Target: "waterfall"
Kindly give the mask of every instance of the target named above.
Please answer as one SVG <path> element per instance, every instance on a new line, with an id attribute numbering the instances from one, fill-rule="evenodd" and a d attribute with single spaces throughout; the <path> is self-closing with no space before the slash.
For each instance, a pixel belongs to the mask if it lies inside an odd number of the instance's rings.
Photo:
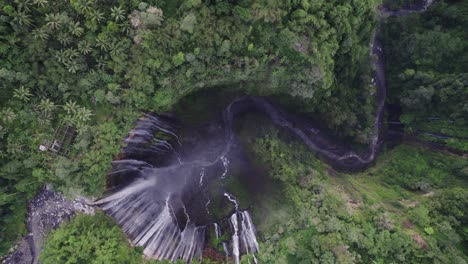
<path id="1" fill-rule="evenodd" d="M 234 206 L 236 211 L 238 211 L 239 205 L 236 199 L 233 195 L 226 192 L 225 191 L 224 196 L 232 203 L 233 203 Z"/>
<path id="2" fill-rule="evenodd" d="M 200 173 L 199 187 L 202 188 L 203 186 L 203 181 L 205 174 L 205 168 L 202 168 L 202 169 Z"/>
<path id="3" fill-rule="evenodd" d="M 216 239 L 219 240 L 222 234 L 221 235 L 221 230 L 219 224 L 215 223 L 214 224 L 214 228 Z M 224 241 L 220 242 L 222 243 L 223 249 L 226 257 L 228 257 L 230 253 L 229 252 L 227 243 Z"/>
<path id="4" fill-rule="evenodd" d="M 234 230 L 232 237 L 232 253 L 234 257 L 235 264 L 239 264 L 239 253 L 240 255 L 239 248 L 239 241 L 238 228 L 238 224 L 237 213 L 235 213 L 230 217 L 230 221 L 232 226 Z"/>
<path id="5" fill-rule="evenodd" d="M 184 229 L 180 230 L 171 205 L 171 198 L 172 194 L 168 193 L 163 204 L 154 202 L 151 192 L 158 183 L 155 177 L 147 180 L 140 180 L 118 192 L 96 202 L 105 212 L 112 216 L 121 227 L 124 232 L 130 237 L 134 245 L 144 247 L 144 255 L 157 259 L 182 259 L 189 261 L 194 257 L 200 257 L 203 249 L 205 228 L 204 226 L 197 226 L 191 222 L 184 205 L 182 206 L 187 217 L 187 222 Z"/>
<path id="6" fill-rule="evenodd" d="M 233 232 L 231 240 L 232 246 L 232 254 L 234 258 L 235 263 L 238 264 L 241 251 L 248 255 L 252 255 L 255 263 L 257 262 L 255 255 L 259 250 L 258 243 L 256 237 L 256 231 L 252 222 L 250 215 L 248 211 L 237 211 L 233 213 L 229 219 Z"/>
<path id="7" fill-rule="evenodd" d="M 214 223 L 214 228 L 216 239 L 219 239 L 220 235 L 219 226 L 217 223 Z"/>
<path id="8" fill-rule="evenodd" d="M 239 204 L 236 198 L 232 194 L 225 192 L 224 195 L 230 202 L 234 204 L 235 212 L 229 217 L 230 224 L 233 230 L 232 235 L 231 241 L 232 245 L 232 254 L 234 258 L 235 263 L 238 264 L 241 250 L 240 245 L 242 245 L 243 251 L 245 254 L 249 254 L 253 255 L 255 263 L 257 262 L 254 254 L 258 252 L 259 248 L 258 243 L 256 237 L 256 231 L 252 222 L 250 215 L 248 211 L 239 211 Z"/>
<path id="9" fill-rule="evenodd" d="M 426 0 L 424 6 L 423 11 L 426 11 L 429 6 L 433 4 L 432 3 L 435 1 L 433 0 Z"/>
<path id="10" fill-rule="evenodd" d="M 182 156 L 169 140 L 158 139 L 153 136 L 159 131 L 171 136 L 180 146 L 181 143 L 171 122 L 162 117 L 146 114 L 136 122 L 135 127 L 124 140 L 127 145 L 122 150 L 121 159 L 112 161 L 112 168 L 108 174 L 109 193 L 94 203 L 100 207 L 109 215 L 113 217 L 135 246 L 140 246 L 144 248 L 143 252 L 145 256 L 160 260 L 174 260 L 181 259 L 189 263 L 193 259 L 201 258 L 205 244 L 205 235 L 208 225 L 212 224 L 209 219 L 211 198 L 207 188 L 211 180 L 223 181 L 228 172 L 230 162 L 225 152 L 213 161 L 207 161 L 202 159 L 182 162 Z M 233 256 L 235 263 L 239 263 L 240 254 L 253 254 L 258 252 L 258 246 L 255 236 L 255 230 L 248 211 L 239 211 L 239 204 L 234 195 L 225 191 L 221 195 L 234 205 L 235 213 L 228 217 L 229 226 L 225 226 L 215 222 L 214 226 L 216 239 L 220 239 L 222 234 L 228 234 L 232 236 L 231 241 L 221 241 L 226 256 Z M 197 158 L 204 158 L 204 155 L 196 155 Z"/>
<path id="11" fill-rule="evenodd" d="M 257 263 L 257 261 L 254 254 L 258 252 L 259 248 L 255 233 L 256 233 L 255 229 L 248 211 L 245 211 L 240 213 L 242 217 L 241 226 L 241 236 L 246 254 L 252 254 L 255 263 Z"/>
<path id="12" fill-rule="evenodd" d="M 224 179 L 225 178 L 228 171 L 229 161 L 225 156 L 221 156 L 221 158 L 220 158 L 222 162 L 224 169 L 224 171 L 221 177 L 221 179 Z"/>
<path id="13" fill-rule="evenodd" d="M 199 159 L 186 161 L 171 143 L 174 139 L 182 147 L 174 125 L 170 121 L 168 117 L 146 114 L 135 122 L 135 127 L 123 141 L 128 145 L 122 149 L 123 159 L 112 162 L 112 169 L 108 174 L 108 182 L 110 193 L 95 203 L 114 219 L 135 245 L 144 247 L 144 254 L 150 258 L 171 260 L 182 259 L 189 263 L 193 259 L 200 258 L 205 244 L 205 232 L 208 225 L 214 223 L 208 216 L 211 199 L 203 190 L 206 183 L 214 178 L 223 181 L 228 173 L 229 161 L 227 157 L 235 143 L 233 127 L 234 118 L 241 113 L 254 109 L 268 116 L 274 125 L 289 131 L 327 162 L 340 169 L 353 170 L 367 167 L 375 160 L 382 143 L 380 130 L 384 114 L 386 94 L 383 53 L 375 34 L 372 45 L 372 53 L 377 56 L 375 83 L 378 89 L 376 95 L 376 109 L 372 129 L 372 135 L 367 150 L 359 153 L 344 145 L 317 129 L 314 123 L 286 112 L 263 97 L 247 96 L 236 99 L 223 110 L 224 141 L 216 157 L 200 155 Z M 259 250 L 255 229 L 249 212 L 239 210 L 239 204 L 234 195 L 225 191 L 219 195 L 224 195 L 235 207 L 234 213 L 227 218 L 229 228 L 214 222 L 215 233 L 217 240 L 224 234 L 230 234 L 230 241 L 221 241 L 226 257 L 233 256 L 235 264 L 239 263 L 241 254 L 251 255 L 257 264 L 255 255 Z M 382 11 L 390 15 L 402 15 L 406 13 L 424 11 L 434 0 L 426 0 L 424 6 L 416 10 Z M 205 168 L 214 167 L 221 161 L 224 170 L 212 178 L 205 174 Z M 172 140 L 155 139 L 154 134 L 159 131 L 170 136 Z M 192 171 L 201 169 L 200 177 L 192 176 Z M 174 166 L 173 158 L 178 161 Z"/>

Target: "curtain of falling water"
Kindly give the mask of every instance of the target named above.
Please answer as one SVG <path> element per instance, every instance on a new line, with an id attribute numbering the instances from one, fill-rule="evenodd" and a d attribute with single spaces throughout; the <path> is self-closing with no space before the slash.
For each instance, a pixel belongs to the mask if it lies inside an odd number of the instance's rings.
<path id="1" fill-rule="evenodd" d="M 191 219 L 195 216 L 190 214 L 190 205 L 183 201 L 182 197 L 188 186 L 193 189 L 200 189 L 200 195 L 195 195 L 192 200 L 199 200 L 206 209 L 206 214 L 210 214 L 208 207 L 210 200 L 203 191 L 204 184 L 208 181 L 205 169 L 218 163 L 223 166 L 218 177 L 221 181 L 227 176 L 229 161 L 225 155 L 219 157 L 213 161 L 203 162 L 199 161 L 183 162 L 175 147 L 169 142 L 180 143 L 173 125 L 164 119 L 153 115 L 145 115 L 136 122 L 136 126 L 125 140 L 128 145 L 122 150 L 124 159 L 114 161 L 112 169 L 109 173 L 108 178 L 123 180 L 127 185 L 122 186 L 118 184 L 111 194 L 101 199 L 96 202 L 105 212 L 113 217 L 132 241 L 134 245 L 144 247 L 144 254 L 150 258 L 171 260 L 182 259 L 188 261 L 200 258 L 205 244 L 205 234 L 208 228 L 208 224 L 201 224 Z M 254 254 L 258 252 L 258 245 L 255 235 L 255 229 L 248 212 L 239 210 L 238 203 L 234 195 L 225 193 L 226 198 L 235 205 L 235 210 L 229 218 L 229 225 L 222 227 L 215 222 L 215 232 L 218 238 L 221 233 L 232 234 L 231 240 L 221 242 L 227 256 L 232 256 L 237 264 L 241 253 Z M 159 130 L 171 136 L 175 139 L 170 141 L 153 137 Z M 190 187 L 190 180 L 192 170 L 199 171 L 195 186 Z M 163 166 L 165 157 L 173 156 L 178 162 Z M 124 179 L 129 177 L 133 180 Z"/>

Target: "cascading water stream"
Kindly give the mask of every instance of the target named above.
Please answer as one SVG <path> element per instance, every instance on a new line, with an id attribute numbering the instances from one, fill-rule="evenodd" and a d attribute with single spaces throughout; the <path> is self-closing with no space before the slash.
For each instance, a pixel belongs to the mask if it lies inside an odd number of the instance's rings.
<path id="1" fill-rule="evenodd" d="M 182 259 L 188 262 L 201 257 L 208 227 L 213 225 L 217 241 L 225 234 L 230 234 L 230 241 L 221 241 L 226 256 L 232 256 L 237 264 L 241 254 L 251 255 L 256 264 L 255 254 L 259 251 L 255 228 L 249 212 L 240 210 L 239 204 L 234 195 L 226 191 L 220 193 L 234 205 L 234 212 L 225 219 L 229 223 L 227 228 L 219 223 L 209 220 L 209 207 L 211 200 L 205 190 L 208 183 L 214 180 L 224 180 L 228 172 L 229 161 L 228 157 L 235 140 L 233 125 L 235 117 L 242 113 L 254 110 L 264 113 L 277 126 L 289 131 L 300 139 L 313 151 L 334 167 L 349 170 L 360 169 L 369 166 L 375 159 L 382 143 L 380 133 L 385 105 L 386 91 L 382 48 L 375 34 L 372 45 L 372 53 L 377 56 L 376 69 L 376 83 L 378 87 L 376 97 L 376 111 L 373 124 L 373 132 L 366 152 L 357 153 L 345 145 L 336 144 L 336 140 L 319 130 L 313 123 L 286 112 L 263 97 L 245 96 L 230 103 L 223 112 L 224 140 L 216 156 L 204 155 L 195 155 L 196 158 L 185 160 L 172 144 L 170 140 L 154 138 L 155 133 L 159 131 L 169 135 L 182 147 L 181 142 L 172 123 L 165 117 L 148 114 L 136 121 L 135 127 L 124 140 L 127 145 L 122 151 L 124 159 L 112 161 L 112 169 L 108 175 L 109 195 L 95 202 L 99 206 L 108 214 L 114 218 L 135 245 L 144 247 L 144 254 L 150 258 L 174 260 Z M 424 11 L 434 1 L 428 0 L 418 10 L 382 11 L 392 15 L 402 15 L 409 12 Z M 218 176 L 210 176 L 206 171 L 222 164 L 222 170 L 216 172 Z M 176 163 L 170 157 L 175 158 Z"/>
<path id="2" fill-rule="evenodd" d="M 144 247 L 143 253 L 150 258 L 171 260 L 182 259 L 189 262 L 193 259 L 200 259 L 205 243 L 205 236 L 209 223 L 208 219 L 210 214 L 209 207 L 211 200 L 207 190 L 207 184 L 214 180 L 224 180 L 228 172 L 229 160 L 226 155 L 220 156 L 211 161 L 204 159 L 192 161 L 183 161 L 177 151 L 168 140 L 153 138 L 157 131 L 163 132 L 171 136 L 179 142 L 175 129 L 171 123 L 158 116 L 150 116 L 146 114 L 136 122 L 136 126 L 124 140 L 128 144 L 122 151 L 124 158 L 112 162 L 113 168 L 108 174 L 109 186 L 112 193 L 94 203 L 99 206 L 108 214 L 114 218 L 131 240 L 134 245 Z M 230 241 L 221 241 L 226 255 L 233 256 L 237 263 L 241 253 L 252 254 L 258 252 L 258 246 L 254 247 L 250 246 L 253 234 L 256 243 L 255 232 L 250 218 L 245 217 L 245 212 L 239 211 L 239 205 L 233 194 L 225 193 L 226 197 L 233 203 L 235 210 L 234 214 L 229 217 L 231 224 L 224 231 L 221 225 L 215 223 L 215 232 L 218 240 L 223 232 L 229 235 L 232 231 L 237 238 Z M 120 181 L 127 183 L 123 187 L 116 182 Z M 236 221 L 239 216 L 239 222 L 233 223 L 235 217 Z M 175 158 L 179 162 L 170 162 Z M 204 156 L 198 153 L 197 158 Z M 212 170 L 209 175 L 207 169 Z M 206 210 L 197 210 L 202 207 Z"/>
<path id="3" fill-rule="evenodd" d="M 237 212 L 233 214 L 230 219 L 230 222 L 234 230 L 233 232 L 232 239 L 232 249 L 233 247 L 232 253 L 234 257 L 235 264 L 238 264 L 239 262 L 239 254 L 240 256 L 239 247 L 239 233 L 238 235 L 239 230 L 238 229 Z"/>
<path id="4" fill-rule="evenodd" d="M 356 168 L 369 163 L 374 159 L 378 144 L 378 132 L 382 113 L 378 113 L 374 124 L 375 134 L 369 148 L 369 154 L 358 155 L 344 147 L 332 148 L 326 138 L 319 133 L 311 137 L 305 132 L 315 128 L 310 122 L 296 126 L 292 121 L 295 117 L 286 113 L 262 97 L 245 96 L 233 102 L 223 111 L 224 134 L 224 143 L 218 144 L 220 148 L 215 156 L 197 153 L 194 159 L 184 159 L 169 141 L 153 137 L 158 131 L 170 136 L 182 147 L 182 144 L 173 125 L 164 117 L 146 114 L 136 122 L 136 126 L 125 139 L 127 145 L 122 151 L 124 159 L 114 161 L 112 170 L 108 174 L 109 182 L 123 182 L 127 184 L 109 184 L 113 193 L 96 202 L 103 210 L 114 218 L 135 245 L 144 247 L 144 255 L 157 259 L 182 259 L 189 262 L 193 259 L 200 259 L 205 243 L 205 234 L 210 218 L 209 208 L 211 200 L 205 189 L 209 182 L 215 180 L 224 181 L 228 173 L 230 161 L 228 157 L 235 140 L 233 129 L 233 119 L 240 113 L 254 109 L 264 113 L 277 125 L 291 131 L 305 142 L 311 149 L 316 151 L 324 157 L 344 167 Z M 239 263 L 240 255 L 245 254 L 251 255 L 256 263 L 255 255 L 259 249 L 255 234 L 255 229 L 248 211 L 241 211 L 237 200 L 233 194 L 225 191 L 221 194 L 234 206 L 234 213 L 228 217 L 228 230 L 224 230 L 217 224 L 217 236 L 223 232 L 231 235 L 230 241 L 221 241 L 227 256 L 232 256 L 235 263 Z M 218 177 L 207 175 L 207 169 L 218 170 Z M 383 110 L 383 103 L 380 99 L 378 110 Z"/>

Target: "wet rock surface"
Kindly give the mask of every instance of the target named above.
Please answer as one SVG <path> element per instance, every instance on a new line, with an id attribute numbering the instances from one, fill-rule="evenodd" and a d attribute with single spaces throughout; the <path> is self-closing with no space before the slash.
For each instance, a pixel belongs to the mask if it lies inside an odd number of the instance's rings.
<path id="1" fill-rule="evenodd" d="M 44 186 L 30 202 L 28 206 L 27 228 L 29 233 L 22 238 L 13 252 L 2 260 L 2 264 L 22 264 L 39 263 L 38 258 L 41 250 L 44 244 L 45 239 L 51 230 L 57 229 L 63 222 L 69 220 L 77 213 L 94 214 L 94 208 L 83 198 L 78 198 L 74 200 L 70 200 L 66 198 L 61 194 L 54 191 L 50 188 Z"/>

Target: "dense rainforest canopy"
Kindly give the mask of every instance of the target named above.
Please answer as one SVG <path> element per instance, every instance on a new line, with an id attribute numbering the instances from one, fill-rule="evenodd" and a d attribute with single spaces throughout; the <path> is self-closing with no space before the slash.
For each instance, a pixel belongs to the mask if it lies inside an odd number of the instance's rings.
<path id="1" fill-rule="evenodd" d="M 232 0 L 117 0 L 0 0 L 0 256 L 4 255 L 26 230 L 25 221 L 28 200 L 47 182 L 69 195 L 100 196 L 105 189 L 105 175 L 122 145 L 121 141 L 142 111 L 171 111 L 184 97 L 199 92 L 250 94 L 269 96 L 299 112 L 316 114 L 335 133 L 355 144 L 368 143 L 374 108 L 375 86 L 372 81 L 372 60 L 370 44 L 378 22 L 377 0 Z M 384 154 L 381 165 L 369 172 L 355 175 L 329 173 L 330 169 L 296 142 L 265 124 L 261 133 L 246 137 L 245 144 L 251 146 L 250 152 L 271 175 L 272 187 L 285 202 L 273 199 L 271 207 L 259 205 L 258 214 L 271 212 L 268 223 L 253 215 L 265 235 L 259 259 L 266 263 L 371 263 L 467 263 L 468 223 L 465 212 L 468 205 L 466 159 L 448 157 L 405 146 Z M 390 103 L 403 107 L 402 122 L 407 124 L 407 132 L 429 131 L 454 137 L 443 142 L 455 148 L 467 151 L 466 121 L 468 112 L 467 97 L 467 2 L 460 0 L 437 3 L 424 14 L 387 18 L 381 27 L 387 62 Z M 103 261 L 115 256 L 115 263 L 140 263 L 140 249 L 131 248 L 108 217 L 99 214 L 94 217 L 82 216 L 52 234 L 42 259 L 46 263 L 75 254 L 74 245 L 82 247 L 79 258 L 97 261 L 86 247 L 88 243 L 102 250 Z M 55 129 L 66 123 L 78 129 L 75 143 L 66 156 L 39 151 L 39 146 L 53 140 Z M 415 1 L 388 1 L 395 10 Z M 361 207 L 351 208 L 346 199 L 359 201 Z M 415 206 L 407 206 L 406 201 L 416 201 Z M 432 117 L 438 118 L 434 123 L 425 122 Z M 352 186 L 346 191 L 336 188 L 343 186 Z M 297 213 L 297 219 L 284 218 Z"/>

